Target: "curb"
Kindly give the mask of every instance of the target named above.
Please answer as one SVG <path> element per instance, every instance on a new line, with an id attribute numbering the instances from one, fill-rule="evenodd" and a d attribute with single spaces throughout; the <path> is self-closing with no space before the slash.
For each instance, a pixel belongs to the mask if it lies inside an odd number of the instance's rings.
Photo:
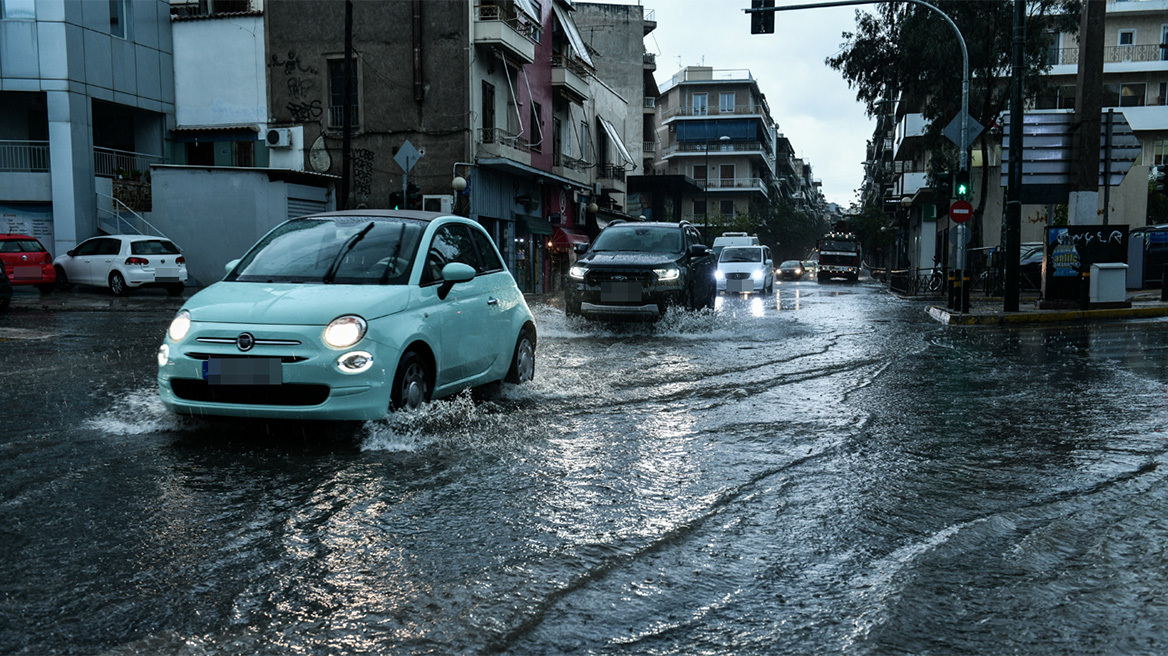
<path id="1" fill-rule="evenodd" d="M 1092 310 L 1042 310 L 1005 314 L 972 314 L 954 313 L 945 308 L 937 306 L 929 306 L 928 313 L 932 318 L 945 325 L 966 326 L 997 325 L 1009 325 L 1031 323 L 1050 323 L 1076 321 L 1151 318 L 1168 316 L 1168 306 L 1096 309 Z"/>

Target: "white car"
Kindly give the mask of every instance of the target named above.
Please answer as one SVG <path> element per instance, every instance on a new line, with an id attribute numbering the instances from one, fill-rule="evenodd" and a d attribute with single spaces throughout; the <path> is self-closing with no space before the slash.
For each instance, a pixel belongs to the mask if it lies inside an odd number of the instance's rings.
<path id="1" fill-rule="evenodd" d="M 774 288 L 774 275 L 773 260 L 768 246 L 726 246 L 720 253 L 715 275 L 718 293 L 752 293 L 757 292 L 765 294 L 772 293 Z"/>
<path id="2" fill-rule="evenodd" d="M 181 295 L 188 277 L 184 256 L 176 245 L 168 239 L 141 235 L 104 235 L 85 240 L 73 249 L 55 259 L 56 283 L 59 289 L 68 289 L 77 284 L 106 287 L 117 296 L 127 295 L 131 289 L 143 287 L 162 287 L 171 295 Z"/>

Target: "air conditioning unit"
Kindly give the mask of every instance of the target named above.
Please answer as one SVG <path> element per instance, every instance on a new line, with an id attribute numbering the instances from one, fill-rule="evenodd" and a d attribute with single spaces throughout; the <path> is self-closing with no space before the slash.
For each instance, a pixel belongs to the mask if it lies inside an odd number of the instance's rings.
<path id="1" fill-rule="evenodd" d="M 266 141 L 269 148 L 289 148 L 292 146 L 291 131 L 289 128 L 270 128 L 266 134 Z"/>
<path id="2" fill-rule="evenodd" d="M 423 195 L 423 199 L 422 209 L 425 211 L 439 212 L 448 214 L 453 212 L 454 199 L 454 195 Z"/>

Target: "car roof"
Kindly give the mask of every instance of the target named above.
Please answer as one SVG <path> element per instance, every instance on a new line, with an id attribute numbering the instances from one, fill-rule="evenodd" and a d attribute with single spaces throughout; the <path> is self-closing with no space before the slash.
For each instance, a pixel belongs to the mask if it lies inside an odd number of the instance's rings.
<path id="1" fill-rule="evenodd" d="M 635 228 L 642 227 L 656 227 L 679 228 L 684 224 L 672 222 L 655 222 L 633 221 L 625 221 L 620 223 L 610 224 L 606 229 L 610 228 L 631 227 Z"/>
<path id="2" fill-rule="evenodd" d="M 35 240 L 36 238 L 30 235 L 15 233 L 0 233 L 0 239 L 9 240 L 15 240 L 19 239 L 30 240 Z"/>
<path id="3" fill-rule="evenodd" d="M 440 212 L 412 210 L 363 209 L 361 210 L 347 210 L 319 213 L 307 215 L 298 218 L 305 218 L 324 219 L 350 217 L 375 218 L 403 218 L 429 222 L 441 218 L 450 218 L 468 220 L 464 217 Z"/>

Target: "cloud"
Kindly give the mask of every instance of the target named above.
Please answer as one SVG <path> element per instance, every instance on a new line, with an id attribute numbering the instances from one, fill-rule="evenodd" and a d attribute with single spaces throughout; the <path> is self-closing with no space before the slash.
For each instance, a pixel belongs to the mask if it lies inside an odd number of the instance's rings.
<path id="1" fill-rule="evenodd" d="M 657 53 L 657 80 L 661 84 L 687 65 L 705 65 L 720 69 L 749 69 L 767 100 L 774 120 L 792 143 L 798 155 L 811 163 L 814 177 L 822 179 L 825 198 L 846 208 L 856 200 L 854 190 L 860 187 L 864 173 L 862 164 L 874 126 L 839 73 L 824 64 L 825 59 L 837 53 L 844 40 L 841 33 L 855 29 L 855 9 L 847 7 L 776 12 L 775 35 L 751 35 L 749 15 L 742 11 L 749 1 L 699 0 L 643 0 L 646 13 L 652 11 L 658 27 L 645 38 L 646 50 Z"/>

